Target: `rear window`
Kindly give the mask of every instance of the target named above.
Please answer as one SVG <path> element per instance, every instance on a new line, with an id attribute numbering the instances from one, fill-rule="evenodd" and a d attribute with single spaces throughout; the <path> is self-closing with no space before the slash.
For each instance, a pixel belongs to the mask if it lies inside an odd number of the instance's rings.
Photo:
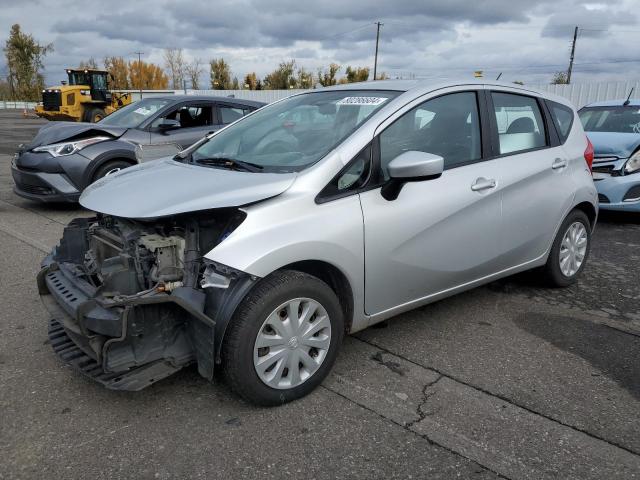
<path id="1" fill-rule="evenodd" d="M 587 107 L 580 110 L 579 116 L 585 130 L 589 132 L 607 132 L 630 133 L 640 133 L 640 109 L 636 106 L 609 106 L 607 107 Z"/>
<path id="2" fill-rule="evenodd" d="M 566 142 L 572 127 L 574 116 L 573 110 L 569 107 L 552 101 L 547 101 L 547 104 L 551 113 L 552 120 L 555 126 L 561 142 L 563 144 Z"/>

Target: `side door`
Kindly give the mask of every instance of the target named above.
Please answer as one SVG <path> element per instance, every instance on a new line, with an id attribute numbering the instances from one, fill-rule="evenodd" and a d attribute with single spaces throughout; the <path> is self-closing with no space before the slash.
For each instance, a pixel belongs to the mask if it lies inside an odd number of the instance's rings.
<path id="1" fill-rule="evenodd" d="M 365 311 L 371 315 L 410 308 L 436 295 L 462 286 L 496 272 L 499 253 L 498 242 L 500 219 L 499 170 L 495 162 L 484 160 L 489 156 L 488 139 L 483 133 L 487 123 L 482 90 L 453 91 L 425 101 L 416 100 L 381 124 L 376 133 L 378 167 L 382 182 L 388 181 L 387 164 L 404 151 L 422 151 L 443 156 L 446 168 L 440 178 L 406 183 L 395 200 L 386 201 L 378 188 L 360 193 L 364 219 L 365 245 Z"/>
<path id="2" fill-rule="evenodd" d="M 195 101 L 182 104 L 172 109 L 161 117 L 152 122 L 150 130 L 152 134 L 152 144 L 175 143 L 184 149 L 214 130 L 214 103 L 209 101 Z M 167 130 L 162 130 L 158 127 L 165 119 L 178 121 L 180 125 L 176 128 Z"/>
<path id="3" fill-rule="evenodd" d="M 542 99 L 517 92 L 492 90 L 488 92 L 487 98 L 492 124 L 492 139 L 501 175 L 502 211 L 503 223 L 500 241 L 503 269 L 519 266 L 538 259 L 544 255 L 551 243 L 558 225 L 572 203 L 574 192 L 573 181 L 568 167 L 569 159 L 559 141 Z"/>

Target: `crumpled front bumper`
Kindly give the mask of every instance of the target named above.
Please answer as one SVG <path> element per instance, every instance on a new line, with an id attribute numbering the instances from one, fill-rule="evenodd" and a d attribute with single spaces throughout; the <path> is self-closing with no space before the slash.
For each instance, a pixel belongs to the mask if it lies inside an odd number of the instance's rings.
<path id="1" fill-rule="evenodd" d="M 189 291 L 173 294 L 150 292 L 146 295 L 106 298 L 96 298 L 96 288 L 81 279 L 71 264 L 58 264 L 50 254 L 44 261 L 37 278 L 38 290 L 44 306 L 50 314 L 49 335 L 51 346 L 61 359 L 106 387 L 115 390 L 139 390 L 168 376 L 196 360 L 201 374 L 210 380 L 213 376 L 215 322 L 192 305 Z"/>

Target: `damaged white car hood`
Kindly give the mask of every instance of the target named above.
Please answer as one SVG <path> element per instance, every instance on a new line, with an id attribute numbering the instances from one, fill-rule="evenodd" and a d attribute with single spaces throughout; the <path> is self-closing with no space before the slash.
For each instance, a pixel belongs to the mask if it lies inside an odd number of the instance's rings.
<path id="1" fill-rule="evenodd" d="M 168 159 L 164 159 L 131 167 L 98 180 L 85 189 L 79 200 L 83 207 L 98 212 L 126 218 L 154 218 L 207 209 L 240 206 L 269 198 L 280 194 L 291 186 L 296 177 L 296 173 L 254 173 L 186 164 Z"/>

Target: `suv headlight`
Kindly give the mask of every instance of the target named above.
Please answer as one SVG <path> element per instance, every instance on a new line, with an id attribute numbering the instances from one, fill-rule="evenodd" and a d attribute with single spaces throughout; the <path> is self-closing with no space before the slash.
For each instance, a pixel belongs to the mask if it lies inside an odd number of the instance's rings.
<path id="1" fill-rule="evenodd" d="M 634 173 L 640 171 L 640 150 L 631 156 L 624 166 L 624 173 L 629 174 Z"/>
<path id="2" fill-rule="evenodd" d="M 70 141 L 37 147 L 32 150 L 35 152 L 47 152 L 56 157 L 70 155 L 77 152 L 90 145 L 112 139 L 109 137 L 93 137 L 74 141 Z"/>

